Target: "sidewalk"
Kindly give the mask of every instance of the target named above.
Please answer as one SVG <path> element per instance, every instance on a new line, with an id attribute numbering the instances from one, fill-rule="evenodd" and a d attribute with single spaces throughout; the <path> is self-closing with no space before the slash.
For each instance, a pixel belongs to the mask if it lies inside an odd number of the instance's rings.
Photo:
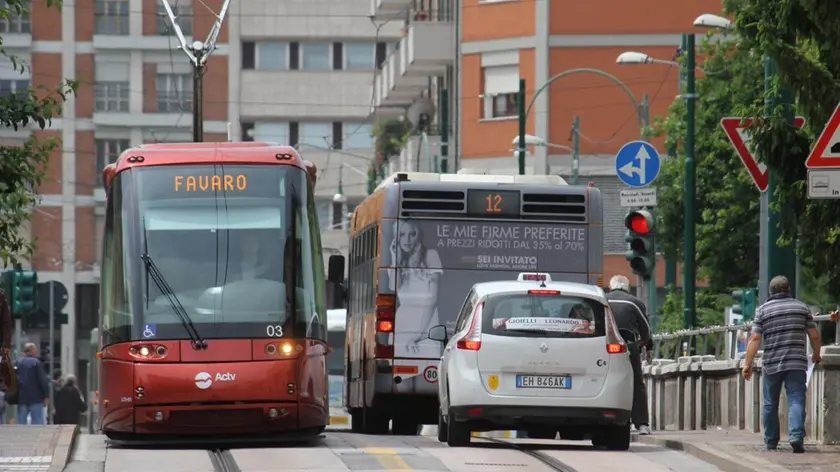
<path id="1" fill-rule="evenodd" d="M 783 436 L 777 451 L 765 451 L 762 435 L 738 430 L 709 430 L 707 431 L 655 431 L 649 436 L 632 435 L 634 441 L 662 446 L 670 449 L 681 450 L 717 467 L 724 472 L 777 472 L 788 471 L 835 472 L 840 471 L 840 446 L 820 446 L 806 441 L 806 454 L 794 454 Z"/>
<path id="2" fill-rule="evenodd" d="M 16 470 L 58 472 L 62 471 L 69 459 L 78 430 L 78 426 L 60 425 L 38 426 L 0 425 L 0 471 L 11 470 Z"/>

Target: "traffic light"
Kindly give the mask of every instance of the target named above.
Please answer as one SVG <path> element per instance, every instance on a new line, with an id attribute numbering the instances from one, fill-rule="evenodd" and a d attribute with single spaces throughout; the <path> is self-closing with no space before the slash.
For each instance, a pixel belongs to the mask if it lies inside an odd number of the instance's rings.
<path id="1" fill-rule="evenodd" d="M 734 313 L 742 316 L 744 321 L 748 321 L 754 319 L 757 306 L 758 293 L 757 289 L 740 289 L 732 292 L 732 297 L 736 300 L 737 304 L 732 307 L 733 314 Z"/>
<path id="2" fill-rule="evenodd" d="M 654 228 L 655 224 L 654 219 L 650 212 L 643 210 L 637 210 L 629 213 L 625 218 L 625 227 L 628 229 L 625 240 L 629 243 L 629 249 L 626 254 L 626 258 L 630 263 L 631 268 L 634 273 L 644 278 L 649 278 L 654 268 L 655 263 Z"/>
<path id="3" fill-rule="evenodd" d="M 38 309 L 37 298 L 37 273 L 29 271 L 15 270 L 3 274 L 10 274 L 10 286 L 7 294 L 12 314 L 14 318 L 22 318 L 33 313 Z"/>

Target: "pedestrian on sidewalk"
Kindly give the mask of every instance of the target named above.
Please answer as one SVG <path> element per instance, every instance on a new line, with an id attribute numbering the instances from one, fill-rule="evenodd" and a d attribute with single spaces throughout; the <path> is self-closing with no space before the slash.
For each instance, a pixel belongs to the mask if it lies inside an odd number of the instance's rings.
<path id="1" fill-rule="evenodd" d="M 821 345 L 820 336 L 808 306 L 790 295 L 789 280 L 783 276 L 776 276 L 769 282 L 769 299 L 758 309 L 753 324 L 742 372 L 744 379 L 748 381 L 752 378 L 753 363 L 763 337 L 764 347 L 762 358 L 763 394 L 763 418 L 765 446 L 769 450 L 776 450 L 780 440 L 779 407 L 782 384 L 785 388 L 788 405 L 789 441 L 795 453 L 804 453 L 808 357 L 806 337 L 810 338 L 814 364 L 821 363 Z"/>
<path id="2" fill-rule="evenodd" d="M 45 404 L 49 394 L 50 382 L 45 371 L 43 363 L 38 357 L 38 350 L 35 344 L 27 343 L 24 348 L 24 356 L 18 360 L 16 365 L 18 384 L 18 393 L 17 397 L 18 407 L 18 424 L 25 425 L 29 419 L 32 425 L 46 425 Z"/>
<path id="3" fill-rule="evenodd" d="M 87 405 L 82 394 L 77 385 L 77 378 L 73 375 L 67 375 L 63 380 L 62 385 L 59 390 L 55 393 L 55 407 L 54 424 L 60 424 L 75 425 L 80 424 L 81 414 L 87 410 Z"/>
<path id="4" fill-rule="evenodd" d="M 610 291 L 606 296 L 618 328 L 631 331 L 636 334 L 639 342 L 629 348 L 630 360 L 634 375 L 633 404 L 631 418 L 640 435 L 649 435 L 651 431 L 649 425 L 648 399 L 642 371 L 640 345 L 651 344 L 651 331 L 645 305 L 641 300 L 631 294 L 629 279 L 622 275 L 616 275 L 611 278 L 609 285 Z"/>

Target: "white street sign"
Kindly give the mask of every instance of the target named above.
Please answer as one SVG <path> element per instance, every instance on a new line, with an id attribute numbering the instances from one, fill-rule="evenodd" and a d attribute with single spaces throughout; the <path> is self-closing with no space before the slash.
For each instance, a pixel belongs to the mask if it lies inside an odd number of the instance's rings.
<path id="1" fill-rule="evenodd" d="M 625 189 L 620 191 L 620 203 L 622 207 L 632 207 L 653 206 L 657 206 L 657 193 L 655 188 L 645 188 L 641 189 Z"/>
<path id="2" fill-rule="evenodd" d="M 840 169 L 835 168 L 833 169 L 808 169 L 808 191 L 807 195 L 809 199 L 840 199 Z"/>

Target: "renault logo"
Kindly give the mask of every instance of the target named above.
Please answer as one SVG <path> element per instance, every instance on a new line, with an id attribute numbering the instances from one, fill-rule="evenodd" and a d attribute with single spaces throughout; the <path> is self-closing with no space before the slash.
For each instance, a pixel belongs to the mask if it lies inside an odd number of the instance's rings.
<path id="1" fill-rule="evenodd" d="M 539 348 L 542 353 L 546 353 L 548 349 L 548 345 L 546 343 L 542 343 Z"/>

